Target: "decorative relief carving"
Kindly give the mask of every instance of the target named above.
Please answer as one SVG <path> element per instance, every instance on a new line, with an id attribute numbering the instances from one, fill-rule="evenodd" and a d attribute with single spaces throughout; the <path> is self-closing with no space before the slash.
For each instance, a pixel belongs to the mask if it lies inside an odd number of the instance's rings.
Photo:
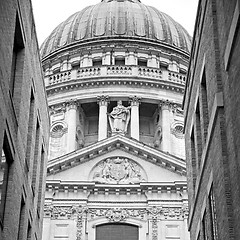
<path id="1" fill-rule="evenodd" d="M 109 158 L 100 162 L 93 170 L 92 173 L 92 177 L 95 182 L 105 183 L 130 184 L 142 182 L 146 182 L 146 175 L 143 169 L 138 164 L 133 161 L 126 158 L 116 157 L 114 158 Z"/>
<path id="2" fill-rule="evenodd" d="M 157 219 L 153 219 L 152 222 L 152 240 L 158 240 L 158 220 Z"/>
<path id="3" fill-rule="evenodd" d="M 171 132 L 176 138 L 183 139 L 184 137 L 184 127 L 182 122 L 178 121 L 177 121 L 173 123 L 171 127 Z"/>
<path id="4" fill-rule="evenodd" d="M 146 218 L 146 210 L 144 209 L 127 209 L 117 208 L 114 208 L 110 209 L 90 209 L 89 212 L 90 215 L 92 219 L 93 219 L 97 217 L 106 217 L 109 221 L 110 222 L 121 222 L 126 221 L 127 218 L 132 217 L 142 219 Z"/>
<path id="5" fill-rule="evenodd" d="M 77 216 L 77 229 L 76 240 L 82 240 L 84 223 L 84 217 L 85 219 L 88 212 L 88 208 L 80 206 L 76 208 Z"/>
<path id="6" fill-rule="evenodd" d="M 66 112 L 66 103 L 60 103 L 62 104 L 53 105 L 49 107 L 49 109 L 50 117 L 52 115 L 64 113 Z"/>
<path id="7" fill-rule="evenodd" d="M 104 209 L 102 208 L 88 208 L 85 206 L 78 205 L 68 206 L 55 206 L 52 204 L 44 204 L 44 211 L 45 217 L 50 217 L 53 219 L 76 219 L 77 223 L 76 224 L 77 231 L 76 236 L 76 240 L 80 240 L 84 239 L 84 222 L 88 219 L 94 219 L 98 217 L 104 217 L 110 222 L 125 222 L 129 218 L 136 218 L 140 220 L 150 220 L 152 231 L 152 240 L 158 240 L 158 223 L 162 218 L 169 219 L 177 218 L 178 220 L 181 216 L 183 218 L 187 218 L 188 214 L 188 208 L 186 204 L 181 208 L 173 208 L 169 207 L 154 206 L 147 208 L 135 209 L 113 208 Z"/>
<path id="8" fill-rule="evenodd" d="M 44 205 L 44 210 L 45 216 L 46 216 L 50 217 L 54 219 L 63 218 L 70 218 L 74 216 L 72 215 L 76 213 L 76 207 L 72 206 L 55 206 L 51 205 L 47 204 L 49 205 Z"/>

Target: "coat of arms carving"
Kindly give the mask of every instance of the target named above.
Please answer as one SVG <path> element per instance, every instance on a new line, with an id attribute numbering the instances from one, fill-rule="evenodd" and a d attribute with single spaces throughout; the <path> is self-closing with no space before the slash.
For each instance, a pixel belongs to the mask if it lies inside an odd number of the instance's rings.
<path id="1" fill-rule="evenodd" d="M 144 171 L 139 164 L 127 158 L 116 157 L 114 158 L 109 158 L 104 160 L 97 164 L 95 168 L 93 170 L 93 175 L 92 177 L 95 182 L 104 183 L 125 184 L 132 184 L 146 181 L 146 175 Z"/>

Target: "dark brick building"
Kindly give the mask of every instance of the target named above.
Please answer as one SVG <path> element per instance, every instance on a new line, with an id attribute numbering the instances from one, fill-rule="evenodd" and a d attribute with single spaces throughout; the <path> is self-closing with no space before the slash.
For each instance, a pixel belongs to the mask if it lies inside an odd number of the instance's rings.
<path id="1" fill-rule="evenodd" d="M 240 73 L 240 37 L 239 26 L 240 2 L 236 0 L 212 0 L 208 1 L 204 0 L 200 0 L 199 3 L 194 34 L 190 64 L 184 100 L 186 145 L 190 210 L 189 215 L 189 228 L 192 240 L 215 239 L 221 240 L 232 239 L 240 239 L 240 169 L 239 167 L 240 151 L 240 83 L 239 79 Z"/>
<path id="2" fill-rule="evenodd" d="M 49 119 L 39 56 L 34 22 L 31 1 L 17 0 L 11 0 L 5 1 L 1 0 L 0 3 L 0 115 L 0 148 L 1 152 L 0 159 L 0 240 L 27 239 L 41 239 L 43 194 L 45 190 L 45 172 L 47 155 Z"/>

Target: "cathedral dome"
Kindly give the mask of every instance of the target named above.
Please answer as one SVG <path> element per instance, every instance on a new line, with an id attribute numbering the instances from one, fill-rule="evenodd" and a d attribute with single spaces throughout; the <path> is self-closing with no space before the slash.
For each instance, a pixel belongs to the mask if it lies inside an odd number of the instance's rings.
<path id="1" fill-rule="evenodd" d="M 57 50 L 80 43 L 88 41 L 101 40 L 99 39 L 105 40 L 111 38 L 129 38 L 135 40 L 146 40 L 168 45 L 178 48 L 189 53 L 191 45 L 191 37 L 183 27 L 169 16 L 153 7 L 144 5 L 138 0 L 102 0 L 101 2 L 93 6 L 89 6 L 78 12 L 72 15 L 67 19 L 56 27 L 45 41 L 41 47 L 41 55 L 44 57 Z"/>

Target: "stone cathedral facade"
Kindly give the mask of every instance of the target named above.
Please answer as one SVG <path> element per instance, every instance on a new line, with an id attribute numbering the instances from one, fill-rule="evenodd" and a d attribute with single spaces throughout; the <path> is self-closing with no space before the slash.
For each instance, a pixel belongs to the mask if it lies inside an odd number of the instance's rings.
<path id="1" fill-rule="evenodd" d="M 191 43 L 191 38 L 183 27 L 166 14 L 137 0 L 103 0 L 96 5 L 87 7 L 71 16 L 57 27 L 44 42 L 41 48 L 42 61 L 51 120 L 50 145 L 45 198 L 44 215 L 43 240 L 62 239 L 93 240 L 109 239 L 146 240 L 169 239 L 189 240 L 187 228 L 188 207 L 183 127 L 183 112 L 181 108 Z"/>

